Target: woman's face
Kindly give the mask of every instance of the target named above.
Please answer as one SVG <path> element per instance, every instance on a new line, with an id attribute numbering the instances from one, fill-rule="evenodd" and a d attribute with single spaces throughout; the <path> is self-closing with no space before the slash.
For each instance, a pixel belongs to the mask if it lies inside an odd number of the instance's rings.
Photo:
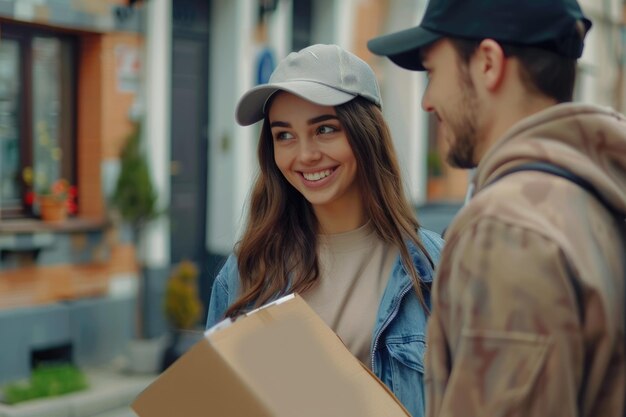
<path id="1" fill-rule="evenodd" d="M 332 212 L 339 210 L 353 210 L 362 204 L 360 191 L 356 180 L 357 172 L 357 163 L 344 129 L 337 117 L 334 107 L 318 105 L 302 99 L 290 93 L 280 92 L 273 100 L 268 114 L 274 147 L 274 158 L 277 166 L 287 181 L 303 195 L 312 205 L 317 214 L 320 209 Z"/>

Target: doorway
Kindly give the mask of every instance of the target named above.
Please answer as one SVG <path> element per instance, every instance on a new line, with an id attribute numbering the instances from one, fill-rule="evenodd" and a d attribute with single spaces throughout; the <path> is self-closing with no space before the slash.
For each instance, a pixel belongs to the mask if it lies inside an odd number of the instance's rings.
<path id="1" fill-rule="evenodd" d="M 171 145 L 170 178 L 171 183 L 170 232 L 171 263 L 175 264 L 186 259 L 194 262 L 201 269 L 201 263 L 206 257 L 205 239 L 206 223 L 208 153 L 208 109 L 209 3 L 205 0 L 177 0 L 173 2 L 171 126 Z"/>

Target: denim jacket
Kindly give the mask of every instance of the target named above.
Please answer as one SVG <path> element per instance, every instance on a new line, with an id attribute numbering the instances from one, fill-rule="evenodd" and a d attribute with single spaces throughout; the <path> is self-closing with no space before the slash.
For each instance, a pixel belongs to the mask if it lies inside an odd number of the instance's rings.
<path id="1" fill-rule="evenodd" d="M 414 417 L 421 417 L 425 416 L 424 391 L 424 354 L 426 346 L 426 334 L 427 314 L 414 294 L 411 278 L 398 257 L 394 265 L 379 306 L 373 333 L 370 365 L 375 375 L 383 381 Z M 234 302 L 238 295 L 239 281 L 236 258 L 231 254 L 215 280 L 208 309 L 207 329 L 222 319 L 227 308 Z M 434 272 L 424 254 L 412 245 L 409 245 L 410 253 L 419 275 L 429 289 L 434 277 Z M 436 233 L 420 228 L 420 237 L 434 264 L 438 263 L 443 241 Z M 430 291 L 424 291 L 426 302 L 430 306 Z"/>

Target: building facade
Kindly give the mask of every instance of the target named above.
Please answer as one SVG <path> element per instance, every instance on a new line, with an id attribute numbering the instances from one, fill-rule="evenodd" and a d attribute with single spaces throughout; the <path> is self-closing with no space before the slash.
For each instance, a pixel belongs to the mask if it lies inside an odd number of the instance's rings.
<path id="1" fill-rule="evenodd" d="M 336 43 L 358 55 L 375 68 L 381 85 L 384 112 L 391 129 L 411 201 L 417 206 L 436 200 L 463 201 L 469 174 L 449 168 L 440 160 L 446 146 L 437 136 L 435 122 L 421 110 L 421 96 L 427 82 L 423 74 L 400 69 L 384 58 L 373 56 L 366 48 L 367 39 L 419 23 L 427 1 L 381 0 L 7 0 L 0 2 L 0 312 L 0 332 L 4 331 L 1 314 L 27 308 L 58 307 L 61 300 L 114 299 L 142 300 L 141 332 L 148 337 L 162 334 L 167 327 L 162 311 L 162 300 L 171 265 L 188 258 L 198 264 L 201 271 L 200 291 L 206 304 L 213 277 L 241 234 L 249 190 L 255 175 L 258 127 L 239 127 L 234 120 L 235 105 L 243 92 L 266 80 L 277 62 L 290 52 L 315 43 Z M 576 98 L 626 111 L 625 53 L 626 35 L 626 9 L 622 0 L 583 0 L 582 5 L 594 22 L 581 63 Z M 142 126 L 143 147 L 163 215 L 151 222 L 136 247 L 124 230 L 111 221 L 109 199 L 119 173 L 121 149 L 137 123 Z M 40 221 L 39 205 L 29 197 L 40 179 L 49 180 L 63 178 L 77 187 L 75 213 L 65 222 L 50 224 Z M 137 259 L 141 261 L 143 277 L 139 286 Z M 57 321 L 72 329 L 67 318 Z"/>
<path id="2" fill-rule="evenodd" d="M 123 0 L 43 1 L 16 0 L 0 2 L 0 334 L 3 341 L 0 351 L 0 382 L 27 376 L 40 359 L 52 356 L 71 359 L 82 365 L 103 363 L 122 353 L 136 332 L 135 316 L 138 282 L 134 248 L 129 238 L 111 225 L 106 202 L 107 173 L 119 158 L 120 150 L 133 127 L 133 113 L 137 107 L 141 82 L 140 56 L 143 50 L 143 37 L 139 19 Z M 44 209 L 44 195 L 59 192 L 70 214 L 67 220 L 51 222 L 41 220 Z"/>

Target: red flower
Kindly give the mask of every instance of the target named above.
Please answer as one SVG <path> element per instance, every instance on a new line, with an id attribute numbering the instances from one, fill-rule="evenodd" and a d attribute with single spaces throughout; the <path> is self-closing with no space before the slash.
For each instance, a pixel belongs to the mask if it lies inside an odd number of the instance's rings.
<path id="1" fill-rule="evenodd" d="M 25 196 L 25 203 L 30 206 L 32 206 L 34 202 L 36 197 L 34 192 L 32 191 L 28 191 Z"/>
<path id="2" fill-rule="evenodd" d="M 78 211 L 78 207 L 74 199 L 68 199 L 66 203 L 67 210 L 69 214 L 76 214 Z"/>

